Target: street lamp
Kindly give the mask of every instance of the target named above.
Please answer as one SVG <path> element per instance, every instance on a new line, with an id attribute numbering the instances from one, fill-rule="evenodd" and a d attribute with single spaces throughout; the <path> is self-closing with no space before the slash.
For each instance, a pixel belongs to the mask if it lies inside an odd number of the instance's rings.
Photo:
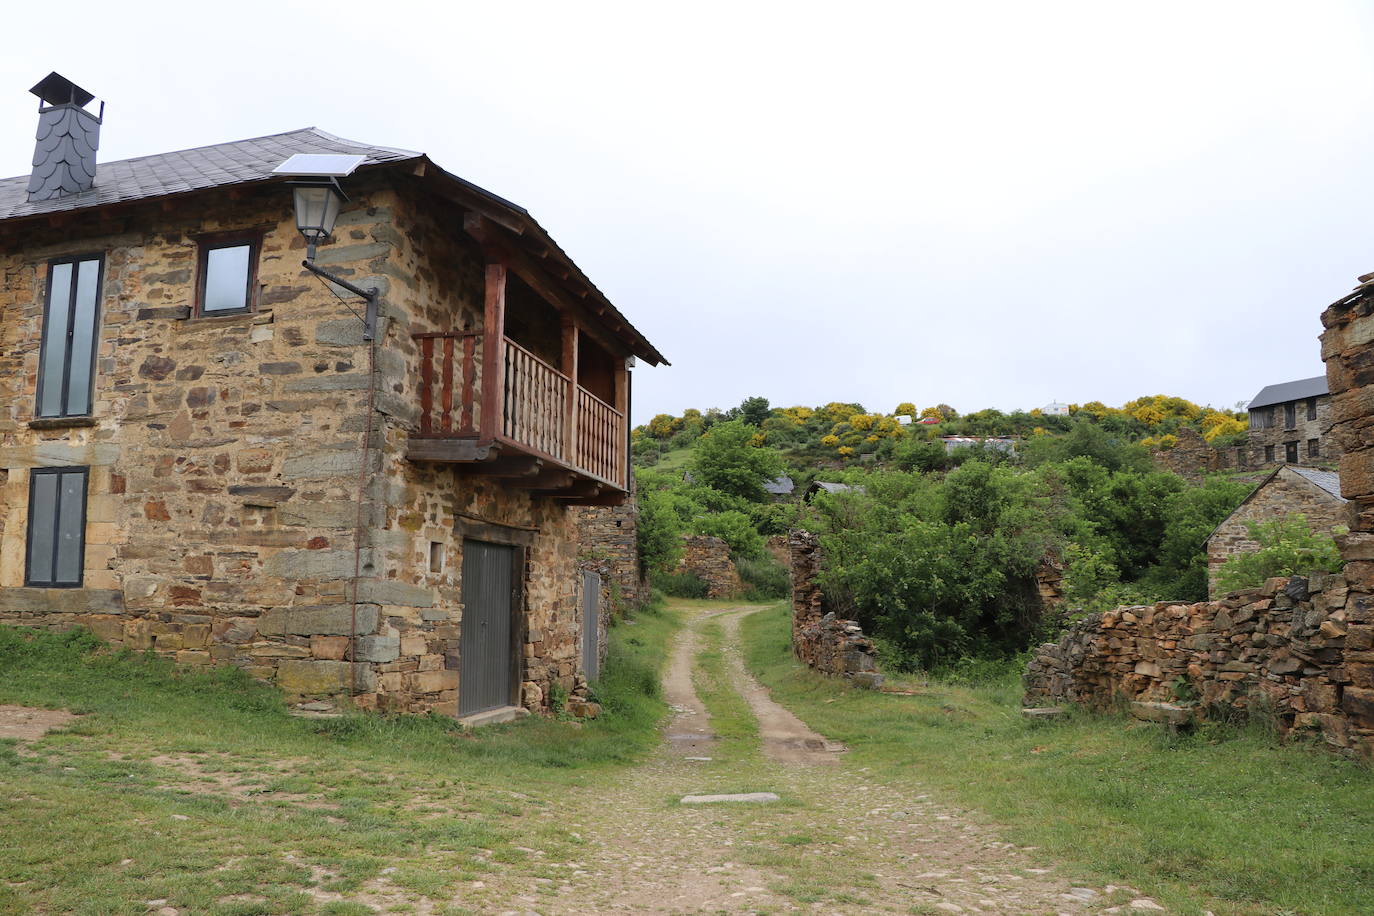
<path id="1" fill-rule="evenodd" d="M 375 338 L 378 306 L 376 288 L 364 289 L 315 265 L 318 244 L 332 234 L 343 203 L 348 200 L 337 179 L 347 176 L 365 160 L 366 156 L 333 154 L 295 154 L 272 171 L 276 174 L 291 175 L 297 228 L 306 241 L 306 257 L 302 264 L 304 268 L 322 278 L 365 299 L 367 303 L 363 339 L 369 341 Z"/>

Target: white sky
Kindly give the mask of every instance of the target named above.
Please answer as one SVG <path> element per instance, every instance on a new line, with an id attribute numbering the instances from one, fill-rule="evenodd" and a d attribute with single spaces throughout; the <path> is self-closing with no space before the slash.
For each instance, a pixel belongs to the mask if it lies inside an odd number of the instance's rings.
<path id="1" fill-rule="evenodd" d="M 0 175 L 28 171 L 37 101 L 25 90 L 55 69 L 107 101 L 102 162 L 311 126 L 362 141 L 425 151 L 445 168 L 525 206 L 674 365 L 636 370 L 634 420 L 766 396 L 776 406 L 846 400 L 888 412 L 899 402 L 1008 409 L 1096 399 L 1112 404 L 1158 391 L 1220 406 L 1251 398 L 1264 384 L 1321 374 L 1318 313 L 1374 266 L 1374 54 L 1374 7 L 1354 2 L 882 3 L 318 2 L 34 4 L 8 13 L 0 102 Z"/>

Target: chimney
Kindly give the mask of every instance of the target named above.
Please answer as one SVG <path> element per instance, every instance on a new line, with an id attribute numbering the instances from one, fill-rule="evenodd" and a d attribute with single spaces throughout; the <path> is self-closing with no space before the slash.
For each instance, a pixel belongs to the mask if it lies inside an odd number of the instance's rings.
<path id="1" fill-rule="evenodd" d="M 100 125 L 103 121 L 103 101 L 98 117 L 83 108 L 94 99 L 93 95 L 55 72 L 50 74 L 29 91 L 40 98 L 39 121 L 32 171 L 28 187 L 29 202 L 48 200 L 89 190 L 94 186 Z"/>

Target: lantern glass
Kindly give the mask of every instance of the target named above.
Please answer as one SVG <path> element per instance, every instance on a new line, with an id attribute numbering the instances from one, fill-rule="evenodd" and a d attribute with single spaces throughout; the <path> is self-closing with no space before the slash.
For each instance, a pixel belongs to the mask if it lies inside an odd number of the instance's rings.
<path id="1" fill-rule="evenodd" d="M 332 186 L 327 184 L 299 184 L 293 188 L 297 228 L 309 243 L 316 244 L 331 234 L 340 211 L 342 198 Z"/>

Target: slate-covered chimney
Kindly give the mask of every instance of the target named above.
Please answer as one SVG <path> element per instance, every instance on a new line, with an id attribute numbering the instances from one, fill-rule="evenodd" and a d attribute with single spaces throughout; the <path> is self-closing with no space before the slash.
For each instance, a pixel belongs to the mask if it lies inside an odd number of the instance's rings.
<path id="1" fill-rule="evenodd" d="M 41 201 L 90 190 L 94 185 L 100 126 L 103 120 L 103 101 L 99 117 L 84 108 L 95 96 L 53 71 L 29 91 L 40 97 L 39 120 L 33 164 L 28 190 L 28 201 Z"/>

